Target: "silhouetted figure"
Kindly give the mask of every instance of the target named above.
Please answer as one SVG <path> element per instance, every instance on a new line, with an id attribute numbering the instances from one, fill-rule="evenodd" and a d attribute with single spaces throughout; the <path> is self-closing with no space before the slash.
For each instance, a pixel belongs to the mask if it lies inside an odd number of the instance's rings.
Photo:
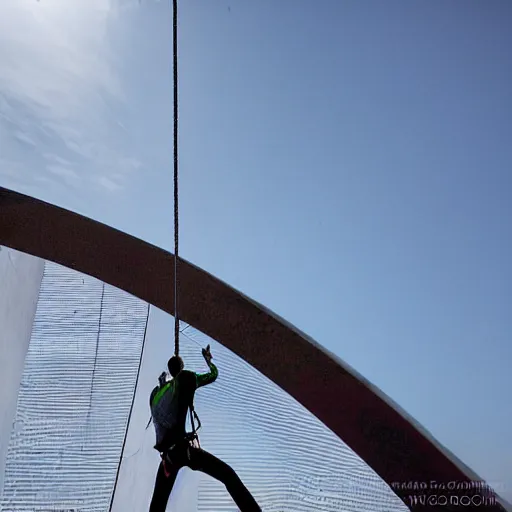
<path id="1" fill-rule="evenodd" d="M 227 464 L 199 447 L 192 414 L 199 421 L 193 407 L 193 401 L 196 389 L 214 382 L 218 375 L 218 369 L 212 362 L 209 346 L 201 352 L 210 370 L 207 374 L 198 374 L 184 369 L 183 360 L 177 355 L 168 360 L 168 369 L 173 380 L 167 381 L 165 372 L 159 377 L 159 385 L 153 389 L 150 398 L 150 406 L 156 434 L 156 449 L 160 452 L 162 459 L 157 473 L 154 491 L 149 512 L 164 512 L 179 470 L 185 466 L 193 470 L 203 472 L 223 483 L 241 512 L 261 512 L 261 509 L 234 470 Z M 193 432 L 186 433 L 186 416 L 190 410 Z"/>

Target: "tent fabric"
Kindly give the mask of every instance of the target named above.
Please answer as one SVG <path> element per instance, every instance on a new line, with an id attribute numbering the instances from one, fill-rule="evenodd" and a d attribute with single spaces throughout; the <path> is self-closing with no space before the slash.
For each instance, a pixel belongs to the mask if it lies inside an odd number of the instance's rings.
<path id="1" fill-rule="evenodd" d="M 88 276 L 52 263 L 46 263 L 17 406 L 16 419 L 9 446 L 6 469 L 6 487 L 0 502 L 1 510 L 76 510 L 91 512 L 108 510 L 111 500 L 113 511 L 147 510 L 159 461 L 158 453 L 153 449 L 154 431 L 145 428 L 149 411 L 148 397 L 172 350 L 174 318 L 156 308 L 151 308 L 148 319 L 148 305 L 128 294 Z M 401 511 L 407 508 L 375 472 L 307 410 L 263 375 L 222 345 L 190 326 L 182 325 L 181 354 L 189 368 L 199 372 L 207 371 L 200 349 L 210 344 L 220 372 L 219 380 L 196 393 L 196 408 L 204 425 L 199 434 L 202 446 L 232 465 L 257 498 L 263 509 L 283 512 L 328 511 Z M 168 510 L 224 512 L 237 510 L 225 489 L 219 483 L 204 475 L 186 469 L 181 471 L 169 503 Z M 137 388 L 135 383 L 142 350 L 143 354 Z M 119 463 L 119 479 L 113 487 Z M 127 417 L 133 401 L 130 424 Z"/>
<path id="2" fill-rule="evenodd" d="M 16 411 L 17 398 L 22 377 L 25 359 L 31 336 L 32 326 L 38 300 L 44 265 L 42 260 L 26 255 L 5 247 L 0 246 L 0 496 L 2 492 L 8 444 Z"/>
<path id="3" fill-rule="evenodd" d="M 46 263 L 18 399 L 17 409 L 6 460 L 4 489 L 0 501 L 0 510 L 18 512 L 40 510 L 79 510 L 85 512 L 103 512 L 108 509 L 134 392 L 148 312 L 148 305 L 129 295 L 89 277 L 51 263 Z"/>
<path id="4" fill-rule="evenodd" d="M 408 509 L 375 472 L 307 410 L 263 375 L 219 343 L 190 326 L 182 325 L 180 352 L 186 367 L 197 372 L 207 372 L 200 350 L 210 344 L 215 362 L 219 369 L 219 377 L 214 383 L 198 390 L 195 399 L 195 407 L 203 426 L 199 432 L 201 446 L 228 463 L 234 468 L 265 511 L 288 512 L 303 512 L 314 510 L 325 512 L 345 511 L 403 511 Z M 133 416 L 129 427 L 125 453 L 121 465 L 119 482 L 114 500 L 113 512 L 120 512 L 134 502 L 137 510 L 145 509 L 150 499 L 159 458 L 153 449 L 154 433 L 151 429 L 145 430 L 148 412 L 148 397 L 172 350 L 174 318 L 156 308 L 151 308 L 139 384 L 136 392 Z M 196 491 L 198 511 L 229 512 L 237 510 L 225 488 L 219 483 L 205 475 L 185 470 L 181 476 L 183 483 Z"/>
<path id="5" fill-rule="evenodd" d="M 388 398 L 349 367 L 305 335 L 266 309 L 197 267 L 180 259 L 180 315 L 183 320 L 221 343 L 255 368 L 294 398 L 356 452 L 406 503 L 410 490 L 404 485 L 408 482 L 464 482 L 480 479 L 452 455 Z M 94 221 L 10 190 L 0 188 L 0 244 L 73 268 L 123 290 L 169 313 L 174 309 L 172 292 L 174 259 L 169 253 Z M 425 506 L 418 502 L 413 508 L 420 510 Z M 503 510 L 497 503 L 490 509 Z M 53 236 L 39 236 L 44 232 Z"/>

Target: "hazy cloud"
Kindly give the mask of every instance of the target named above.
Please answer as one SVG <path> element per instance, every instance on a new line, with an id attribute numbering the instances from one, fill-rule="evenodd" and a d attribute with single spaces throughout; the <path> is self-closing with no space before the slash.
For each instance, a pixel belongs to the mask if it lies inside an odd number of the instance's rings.
<path id="1" fill-rule="evenodd" d="M 75 187 L 80 185 L 81 180 L 77 172 L 70 168 L 57 165 L 49 165 L 45 167 L 49 172 L 58 177 L 64 182 L 68 185 Z"/>
<path id="2" fill-rule="evenodd" d="M 104 176 L 100 176 L 102 177 L 99 177 L 98 182 L 100 185 L 108 190 L 112 191 L 116 191 L 122 188 L 120 184 L 111 179 Z"/>
<path id="3" fill-rule="evenodd" d="M 127 178 L 141 164 L 133 157 L 129 144 L 123 141 L 124 125 L 113 117 L 111 105 L 121 105 L 125 100 L 121 79 L 117 72 L 120 55 L 116 55 L 111 44 L 111 36 L 120 13 L 120 0 L 1 0 L 0 5 L 0 133 L 0 147 L 3 158 L 21 164 L 18 172 L 26 174 L 47 172 L 71 185 L 76 185 L 80 179 L 102 185 L 109 191 L 122 189 Z M 8 172 L 2 164 L 0 171 L 0 178 L 8 178 Z"/>

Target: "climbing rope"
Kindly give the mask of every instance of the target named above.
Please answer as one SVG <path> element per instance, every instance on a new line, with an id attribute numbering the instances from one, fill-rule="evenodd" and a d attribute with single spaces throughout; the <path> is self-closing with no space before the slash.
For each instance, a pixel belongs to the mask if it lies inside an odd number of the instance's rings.
<path id="1" fill-rule="evenodd" d="M 178 68 L 177 27 L 177 0 L 173 0 L 173 68 L 174 90 L 174 240 L 175 244 L 174 253 L 174 279 L 175 331 L 175 355 L 179 356 L 179 327 L 178 304 L 178 261 L 179 239 L 179 219 L 178 215 L 179 211 L 178 204 Z"/>

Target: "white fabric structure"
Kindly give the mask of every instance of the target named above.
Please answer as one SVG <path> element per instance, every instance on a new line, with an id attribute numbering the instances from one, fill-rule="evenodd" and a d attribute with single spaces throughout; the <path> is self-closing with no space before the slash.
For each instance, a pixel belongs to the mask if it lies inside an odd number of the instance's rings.
<path id="1" fill-rule="evenodd" d="M 0 496 L 0 508 L 3 512 L 46 510 L 93 512 L 147 511 L 160 458 L 154 446 L 154 428 L 145 429 L 149 418 L 149 395 L 174 348 L 172 316 L 116 288 L 68 268 L 3 249 L 0 256 L 0 318 L 3 323 L 0 349 L 10 357 L 0 359 L 2 394 L 2 465 L 3 490 Z M 195 406 L 203 425 L 200 433 L 201 446 L 232 466 L 266 512 L 404 511 L 408 508 L 368 465 L 311 413 L 253 367 L 219 343 L 188 325 L 182 325 L 180 352 L 188 369 L 198 372 L 207 371 L 200 350 L 209 343 L 220 374 L 216 382 L 197 392 Z M 234 512 L 238 511 L 224 487 L 207 476 L 184 468 L 179 474 L 166 511 L 199 512 Z"/>
<path id="2" fill-rule="evenodd" d="M 383 481 L 351 450 L 305 409 L 253 368 L 214 340 L 184 324 L 180 340 L 180 352 L 188 369 L 198 372 L 207 372 L 200 349 L 210 343 L 219 372 L 219 380 L 197 392 L 195 402 L 203 427 L 199 432 L 202 447 L 231 465 L 238 473 L 265 511 L 286 512 L 355 510 L 382 511 L 402 511 L 407 509 Z M 155 308 L 151 308 L 138 387 L 114 500 L 113 512 L 128 510 L 147 510 L 160 457 L 153 448 L 154 434 L 152 426 L 145 430 L 149 415 L 148 397 L 173 350 L 173 317 Z M 180 473 L 167 510 L 180 510 L 184 503 L 193 510 L 204 511 L 234 512 L 238 510 L 221 484 L 204 475 L 183 469 Z"/>
<path id="3" fill-rule="evenodd" d="M 26 357 L 17 406 L 15 426 L 11 433 L 5 468 L 4 488 L 0 501 L 0 509 L 8 511 L 59 510 L 103 511 L 108 509 L 119 461 L 135 387 L 148 312 L 147 305 L 131 296 L 89 277 L 51 263 L 46 263 L 35 318 L 23 318 L 33 333 Z"/>
<path id="4" fill-rule="evenodd" d="M 19 388 L 22 377 L 26 354 L 28 350 L 44 267 L 44 262 L 37 258 L 0 246 L 0 388 L 0 496 L 3 488 L 5 464 L 9 439 L 13 427 Z"/>
<path id="5" fill-rule="evenodd" d="M 131 422 L 128 428 L 125 449 L 119 472 L 119 477 L 114 496 L 112 512 L 121 512 L 129 510 L 148 510 L 156 474 L 160 459 L 158 453 L 154 450 L 155 436 L 153 426 L 146 427 L 149 417 L 149 396 L 156 383 L 155 378 L 163 371 L 171 349 L 171 342 L 173 334 L 173 318 L 153 307 L 150 312 L 140 375 L 135 396 Z M 179 510 L 185 512 L 197 512 L 198 489 L 202 474 L 184 468 L 179 474 L 167 507 L 168 511 Z"/>
<path id="6" fill-rule="evenodd" d="M 16 427 L 11 434 L 6 464 L 4 492 L 0 498 L 0 509 L 4 511 L 60 510 L 88 512 L 123 511 L 148 510 L 160 456 L 153 448 L 154 434 L 152 426 L 145 430 L 149 415 L 149 395 L 173 350 L 173 317 L 128 294 L 90 277 L 52 263 L 46 263 L 30 346 L 27 353 L 16 413 Z M 218 381 L 196 393 L 196 409 L 204 426 L 199 433 L 202 447 L 232 465 L 266 512 L 347 511 L 404 511 L 406 507 L 383 481 L 356 455 L 318 420 L 282 390 L 229 350 L 191 327 L 184 325 L 180 351 L 189 369 L 206 372 L 200 349 L 210 343 L 220 373 Z M 224 487 L 206 475 L 185 468 L 180 472 L 166 510 L 224 512 L 237 510 Z M 23 332 L 30 333 L 32 318 L 25 315 Z M 18 364 L 18 381 L 23 363 Z"/>

